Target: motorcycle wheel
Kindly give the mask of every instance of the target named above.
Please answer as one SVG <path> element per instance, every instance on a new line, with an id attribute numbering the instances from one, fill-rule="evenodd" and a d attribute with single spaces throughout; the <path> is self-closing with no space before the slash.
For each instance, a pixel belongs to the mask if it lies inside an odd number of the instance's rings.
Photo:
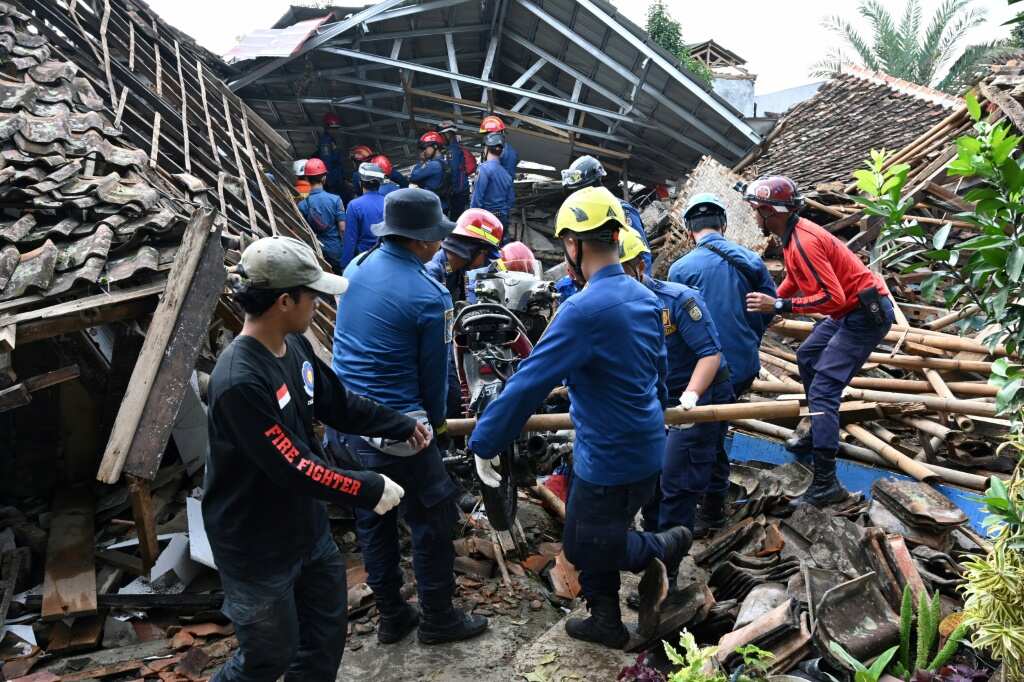
<path id="1" fill-rule="evenodd" d="M 514 445 L 499 456 L 501 460 L 498 470 L 501 476 L 501 484 L 496 488 L 489 487 L 480 482 L 480 486 L 485 510 L 491 527 L 497 531 L 506 531 L 511 529 L 515 522 L 518 503 L 518 494 L 513 471 L 513 458 L 519 455 Z"/>

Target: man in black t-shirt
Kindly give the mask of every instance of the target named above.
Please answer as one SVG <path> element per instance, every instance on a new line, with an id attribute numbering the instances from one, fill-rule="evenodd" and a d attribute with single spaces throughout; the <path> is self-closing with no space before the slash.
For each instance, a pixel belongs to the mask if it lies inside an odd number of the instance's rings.
<path id="1" fill-rule="evenodd" d="M 280 236 L 257 240 L 247 248 L 229 281 L 235 298 L 246 313 L 242 332 L 218 359 L 209 386 L 210 442 L 203 503 L 205 525 L 225 592 L 225 612 L 234 622 L 240 648 L 213 679 L 219 682 L 271 682 L 283 674 L 286 681 L 334 682 L 345 645 L 347 602 L 346 564 L 330 533 L 324 502 L 336 502 L 384 514 L 398 505 L 405 491 L 388 477 L 375 472 L 344 470 L 328 462 L 312 428 L 314 418 L 341 431 L 404 441 L 417 450 L 427 446 L 431 434 L 413 418 L 347 391 L 330 367 L 320 362 L 304 334 L 309 328 L 320 294 L 341 295 L 347 286 L 346 279 L 322 271 L 312 250 L 300 241 Z"/>

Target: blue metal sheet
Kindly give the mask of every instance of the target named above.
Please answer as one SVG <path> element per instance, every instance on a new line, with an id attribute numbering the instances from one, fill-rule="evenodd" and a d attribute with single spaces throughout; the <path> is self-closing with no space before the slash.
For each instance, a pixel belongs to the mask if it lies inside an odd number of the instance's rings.
<path id="1" fill-rule="evenodd" d="M 778 442 L 742 433 L 735 433 L 727 441 L 726 446 L 732 460 L 739 461 L 759 461 L 779 465 L 793 461 L 793 456 Z M 839 458 L 837 465 L 837 475 L 844 486 L 850 491 L 863 493 L 867 498 L 871 498 L 871 489 L 874 482 L 884 477 L 914 480 L 906 475 Z M 984 537 L 986 534 L 981 524 L 987 513 L 983 505 L 977 499 L 979 493 L 944 484 L 934 486 L 966 514 L 973 529 Z"/>

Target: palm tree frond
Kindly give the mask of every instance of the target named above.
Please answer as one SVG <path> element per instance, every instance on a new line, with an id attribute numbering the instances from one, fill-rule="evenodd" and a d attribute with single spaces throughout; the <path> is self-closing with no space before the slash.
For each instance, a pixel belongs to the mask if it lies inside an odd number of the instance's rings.
<path id="1" fill-rule="evenodd" d="M 901 53 L 902 42 L 901 37 L 897 30 L 892 16 L 886 8 L 877 0 L 861 0 L 858 6 L 859 13 L 868 20 L 872 28 L 874 45 L 873 51 L 881 65 L 883 71 L 901 77 Z"/>
<path id="2" fill-rule="evenodd" d="M 907 4 L 900 24 L 899 31 L 902 47 L 908 68 L 916 61 L 919 48 L 918 39 L 923 13 L 919 0 L 907 0 Z"/>
<path id="3" fill-rule="evenodd" d="M 992 42 L 968 46 L 959 57 L 951 66 L 944 78 L 937 84 L 937 89 L 950 94 L 959 95 L 988 72 L 988 65 L 1000 58 L 1009 56 L 1018 52 L 1020 48 L 1003 41 Z"/>
<path id="4" fill-rule="evenodd" d="M 925 84 L 930 83 L 934 76 L 937 69 L 937 65 L 942 56 L 940 50 L 943 37 L 949 24 L 964 10 L 970 5 L 971 0 L 943 0 L 933 15 L 920 46 L 917 69 L 917 82 Z"/>
<path id="5" fill-rule="evenodd" d="M 837 75 L 841 70 L 843 65 L 849 63 L 849 58 L 841 50 L 833 49 L 828 52 L 825 58 L 815 63 L 811 68 L 808 75 L 812 78 L 831 78 Z"/>
<path id="6" fill-rule="evenodd" d="M 879 60 L 870 46 L 851 23 L 838 16 L 834 16 L 826 19 L 823 23 L 824 28 L 842 37 L 856 52 L 866 67 L 875 70 L 882 70 Z"/>

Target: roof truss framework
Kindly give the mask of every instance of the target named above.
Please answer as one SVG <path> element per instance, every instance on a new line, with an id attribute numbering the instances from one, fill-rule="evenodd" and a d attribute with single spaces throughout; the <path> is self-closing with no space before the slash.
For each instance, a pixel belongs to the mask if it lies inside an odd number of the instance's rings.
<path id="1" fill-rule="evenodd" d="M 699 84 L 673 59 L 604 0 L 386 0 L 365 8 L 334 8 L 335 16 L 345 18 L 325 25 L 291 57 L 244 62 L 230 86 L 290 140 L 300 156 L 314 151 L 318 134 L 316 124 L 328 110 L 342 112 L 347 142 L 371 141 L 408 162 L 415 145 L 395 145 L 450 117 L 467 133 L 475 132 L 479 118 L 491 112 L 504 116 L 523 159 L 561 167 L 584 149 L 621 167 L 628 162 L 630 179 L 656 183 L 684 176 L 705 154 L 732 165 L 760 139 L 728 104 Z M 315 17 L 325 10 L 291 8 L 289 22 Z"/>

